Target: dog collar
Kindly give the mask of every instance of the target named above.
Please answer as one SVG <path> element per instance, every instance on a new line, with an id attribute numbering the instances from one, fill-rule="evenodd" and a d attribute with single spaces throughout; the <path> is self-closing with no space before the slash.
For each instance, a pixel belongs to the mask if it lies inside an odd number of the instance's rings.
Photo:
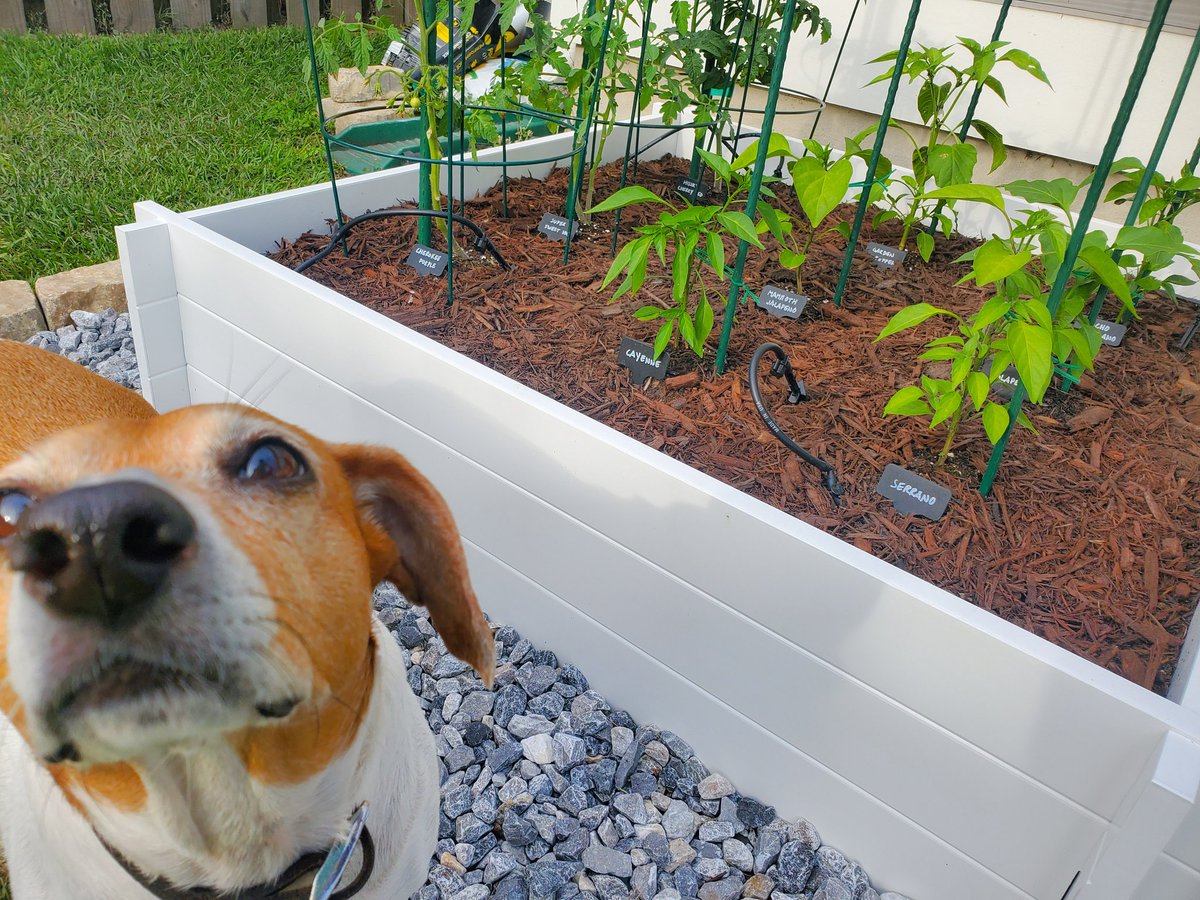
<path id="1" fill-rule="evenodd" d="M 305 853 L 273 880 L 231 892 L 204 887 L 179 888 L 161 876 L 150 880 L 133 864 L 101 838 L 101 842 L 108 852 L 139 885 L 160 900 L 349 900 L 365 887 L 373 871 L 375 859 L 375 849 L 373 839 L 365 824 L 367 805 L 364 801 L 353 813 L 348 836 L 327 850 Z M 361 866 L 353 882 L 339 890 L 333 890 L 357 848 L 361 849 Z M 310 885 L 297 883 L 311 873 L 316 873 Z"/>

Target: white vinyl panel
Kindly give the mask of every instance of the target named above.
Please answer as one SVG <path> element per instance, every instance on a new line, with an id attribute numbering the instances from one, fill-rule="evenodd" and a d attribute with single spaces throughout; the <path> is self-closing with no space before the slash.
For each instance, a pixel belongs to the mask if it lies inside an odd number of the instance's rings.
<path id="1" fill-rule="evenodd" d="M 352 440 L 389 445 L 402 450 L 446 495 L 466 537 L 607 627 L 616 631 L 685 677 L 915 821 L 1034 894 L 1065 885 L 1063 870 L 1077 860 L 1081 865 L 1104 830 L 1099 821 L 1021 775 L 739 615 L 611 541 L 343 389 L 288 360 L 274 357 L 262 372 L 278 371 L 272 387 L 238 392 L 266 410 L 330 440 Z M 246 335 L 233 342 L 229 326 L 183 297 L 181 301 L 190 365 L 216 379 L 238 367 L 228 359 L 274 354 Z M 697 554 L 714 552 L 712 544 L 695 546 Z M 879 754 L 879 736 L 886 735 L 887 754 Z"/>
<path id="2" fill-rule="evenodd" d="M 1200 872 L 1184 865 L 1167 855 L 1163 855 L 1142 882 L 1131 900 L 1200 900 Z"/>
<path id="3" fill-rule="evenodd" d="M 142 381 L 143 396 L 160 413 L 166 413 L 192 404 L 187 369 L 183 367 L 157 375 Z"/>
<path id="4" fill-rule="evenodd" d="M 291 239 L 308 230 L 324 228 L 326 221 L 336 218 L 329 183 L 315 185 L 202 209 L 187 213 L 195 222 L 256 251 L 264 253 L 273 250 L 281 237 Z M 419 166 L 415 164 L 338 180 L 338 194 L 343 213 L 350 216 L 415 200 L 418 194 Z M 572 133 L 560 133 L 510 145 L 507 152 L 510 179 L 525 177 L 543 178 L 556 166 L 564 169 L 570 162 L 519 164 L 525 160 L 541 159 L 570 153 Z M 502 172 L 498 166 L 468 166 L 464 175 L 468 199 L 483 193 L 499 181 Z M 603 162 L 618 159 L 623 153 L 627 128 L 617 127 L 607 142 Z M 675 150 L 678 140 L 667 139 L 642 155 L 641 159 L 653 159 Z M 497 147 L 479 151 L 476 159 L 493 163 L 502 159 L 502 149 Z M 456 198 L 461 198 L 459 176 L 456 171 L 453 188 Z M 657 117 L 646 117 L 646 123 L 657 121 Z M 280 223 L 286 223 L 286 232 L 280 231 Z M 550 198 L 560 203 L 564 198 Z"/>
<path id="5" fill-rule="evenodd" d="M 1196 734 L 1197 716 L 856 549 L 565 408 L 300 276 L 182 223 L 172 225 L 177 283 L 191 298 L 557 506 L 837 666 L 1098 813 L 1110 817 L 1165 730 L 1164 721 Z M 806 599 L 804 616 L 777 591 L 780 585 L 801 585 Z M 746 590 L 746 567 L 728 563 L 753 559 L 756 589 Z M 720 552 L 698 556 L 691 547 L 715 538 Z M 690 513 L 664 517 L 666 509 Z"/>
<path id="6" fill-rule="evenodd" d="M 1187 816 L 1171 842 L 1167 845 L 1166 852 L 1182 863 L 1193 869 L 1200 871 L 1200 806 L 1194 806 Z M 1196 896 L 1200 900 L 1200 890 Z"/>

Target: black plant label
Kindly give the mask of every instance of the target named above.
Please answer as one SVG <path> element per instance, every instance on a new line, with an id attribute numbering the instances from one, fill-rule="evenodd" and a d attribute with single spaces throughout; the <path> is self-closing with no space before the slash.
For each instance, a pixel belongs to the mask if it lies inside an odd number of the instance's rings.
<path id="1" fill-rule="evenodd" d="M 885 469 L 876 488 L 877 493 L 891 501 L 897 512 L 906 515 L 917 515 L 936 521 L 944 514 L 953 495 L 949 488 L 924 478 L 895 464 L 889 464 Z"/>
<path id="2" fill-rule="evenodd" d="M 551 240 L 567 240 L 569 226 L 570 230 L 570 237 L 574 239 L 579 227 L 579 221 L 568 222 L 567 217 L 545 212 L 538 226 L 539 233 Z"/>
<path id="3" fill-rule="evenodd" d="M 685 178 L 679 182 L 675 189 L 677 193 L 685 197 L 694 204 L 701 204 L 709 198 L 711 192 L 709 187 L 704 185 L 702 181 Z"/>
<path id="4" fill-rule="evenodd" d="M 768 285 L 756 296 L 756 304 L 770 314 L 779 317 L 798 318 L 810 299 L 805 295 L 801 295 L 773 285 Z"/>
<path id="5" fill-rule="evenodd" d="M 1105 345 L 1116 347 L 1121 345 L 1128 329 L 1127 325 L 1117 323 L 1102 319 L 1098 319 L 1095 324 L 1102 337 L 1102 343 Z"/>
<path id="6" fill-rule="evenodd" d="M 665 379 L 669 360 L 669 351 L 665 350 L 656 361 L 652 345 L 626 337 L 623 337 L 617 352 L 619 365 L 629 369 L 631 383 L 640 384 L 649 378 L 661 381 Z"/>
<path id="7" fill-rule="evenodd" d="M 907 251 L 874 242 L 869 242 L 866 249 L 869 257 L 875 264 L 881 268 L 889 269 L 901 266 L 907 255 Z"/>
<path id="8" fill-rule="evenodd" d="M 415 269 L 419 276 L 430 276 L 439 277 L 445 272 L 449 258 L 447 254 L 418 243 L 413 249 L 405 263 Z"/>

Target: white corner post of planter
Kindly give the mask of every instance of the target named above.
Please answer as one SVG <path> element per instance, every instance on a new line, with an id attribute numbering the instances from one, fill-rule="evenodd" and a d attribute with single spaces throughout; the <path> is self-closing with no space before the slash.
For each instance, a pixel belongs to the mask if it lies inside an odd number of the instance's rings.
<path id="1" fill-rule="evenodd" d="M 118 246 L 132 330 L 137 348 L 138 365 L 143 396 L 161 413 L 191 404 L 179 308 L 179 298 L 175 282 L 169 231 L 165 224 L 156 221 L 123 226 L 116 229 Z"/>
<path id="2" fill-rule="evenodd" d="M 880 887 L 920 900 L 1192 900 L 1200 896 L 1199 711 L 1171 702 L 600 424 L 263 257 L 278 240 L 323 227 L 332 210 L 326 184 L 181 214 L 151 203 L 137 205 L 138 224 L 120 230 L 137 341 L 158 403 L 234 400 L 251 403 L 328 439 L 388 444 L 408 456 L 446 496 L 460 526 L 477 594 L 487 612 L 584 669 L 595 688 L 639 719 L 682 735 L 709 766 L 789 817 L 809 817 L 827 842 L 860 859 Z M 416 196 L 416 166 L 347 179 L 339 184 L 348 215 Z M 499 170 L 467 170 L 469 196 L 496 181 Z M 544 157 L 554 135 L 508 151 Z M 182 365 L 175 392 L 157 382 Z M 552 166 L 530 166 L 527 173 L 543 177 Z M 608 143 L 623 149 L 624 132 Z"/>
<path id="3" fill-rule="evenodd" d="M 1137 891 L 1161 854 L 1200 799 L 1200 744 L 1174 732 L 1164 736 L 1158 752 L 1148 761 L 1143 773 L 1118 812 L 1101 842 L 1094 865 L 1084 873 L 1078 888 L 1068 895 L 1068 900 L 1127 900 L 1138 896 Z"/>

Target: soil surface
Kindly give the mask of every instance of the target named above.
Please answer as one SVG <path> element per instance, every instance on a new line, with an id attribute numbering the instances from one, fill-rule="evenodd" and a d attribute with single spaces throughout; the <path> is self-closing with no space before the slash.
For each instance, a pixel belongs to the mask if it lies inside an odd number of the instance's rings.
<path id="1" fill-rule="evenodd" d="M 815 244 L 805 269 L 804 292 L 814 297 L 799 320 L 776 318 L 751 305 L 739 309 L 724 377 L 713 370 L 717 332 L 698 368 L 676 347 L 672 358 L 693 370 L 646 386 L 632 385 L 614 352 L 624 335 L 651 342 L 657 324 L 637 322 L 630 312 L 645 303 L 670 303 L 669 273 L 654 261 L 640 297 L 607 303 L 613 289 L 599 289 L 609 265 L 613 214 L 600 215 L 579 231 L 564 269 L 562 241 L 549 241 L 536 231 L 543 212 L 561 212 L 567 173 L 559 168 L 547 180 L 509 179 L 507 219 L 503 218 L 500 187 L 466 205 L 466 215 L 484 228 L 514 269 L 509 273 L 469 246 L 471 233 L 456 228 L 455 305 L 447 308 L 445 279 L 419 278 L 404 262 L 416 240 L 416 216 L 378 220 L 358 226 L 349 241 L 350 258 L 336 251 L 305 274 L 382 313 L 647 444 L 1161 694 L 1166 691 L 1200 588 L 1200 350 L 1179 351 L 1175 344 L 1196 310 L 1152 297 L 1120 347 L 1101 349 L 1095 373 L 1065 395 L 1051 388 L 1044 405 L 1027 408 L 1039 433 L 1016 430 L 990 498 L 977 491 L 991 449 L 977 418 L 962 426 L 953 455 L 940 470 L 933 463 L 946 434 L 918 420 L 881 416 L 892 391 L 916 380 L 924 364 L 915 360 L 925 341 L 950 331 L 936 320 L 875 345 L 874 340 L 892 313 L 919 300 L 966 313 L 978 308 L 985 291 L 956 283 L 966 268 L 952 261 L 973 245 L 965 239 L 940 240 L 931 262 L 905 270 L 880 270 L 859 251 L 843 309 L 830 304 L 845 246 L 836 234 Z M 772 437 L 754 411 L 746 371 L 753 350 L 768 340 L 782 345 L 809 391 L 809 402 L 788 406 L 783 382 L 762 369 L 763 398 L 782 428 L 806 449 L 832 463 L 846 492 L 839 508 L 820 484 L 817 473 Z M 887 463 L 899 464 L 951 488 L 955 498 L 940 522 L 900 514 L 874 490 Z M 751 249 L 744 282 L 756 291 L 768 282 L 795 290 L 793 274 L 779 267 L 768 235 L 768 252 Z M 683 160 L 642 163 L 635 180 L 666 197 L 687 169 Z M 325 246 L 328 236 L 310 234 L 282 245 L 272 258 L 292 267 Z M 658 211 L 629 208 L 622 219 L 622 239 Z M 609 165 L 597 178 L 597 200 L 615 191 L 620 169 Z M 895 244 L 898 230 L 868 228 L 861 239 Z M 790 189 L 782 188 L 779 204 L 795 206 Z"/>

